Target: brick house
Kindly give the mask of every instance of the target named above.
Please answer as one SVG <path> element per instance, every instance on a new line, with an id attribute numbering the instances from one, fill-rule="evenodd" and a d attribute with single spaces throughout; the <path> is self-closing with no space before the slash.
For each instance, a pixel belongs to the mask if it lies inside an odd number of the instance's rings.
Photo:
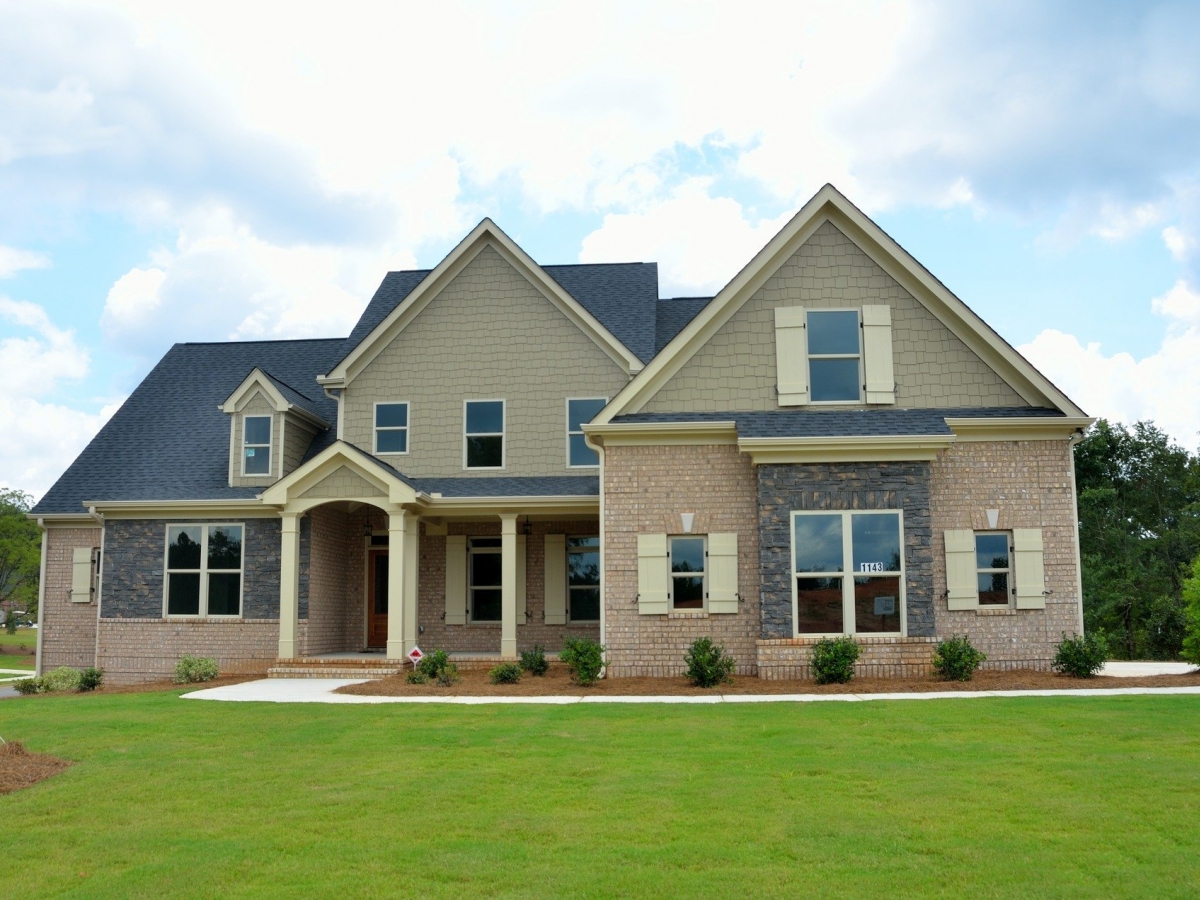
<path id="1" fill-rule="evenodd" d="M 1082 631 L 1072 446 L 1092 420 L 832 186 L 826 186 L 713 298 L 660 299 L 655 264 L 540 266 L 486 219 L 433 270 L 388 273 L 348 339 L 176 344 L 32 511 L 44 530 L 38 667 L 99 665 L 114 683 L 164 677 L 183 653 L 215 656 L 225 671 L 396 664 L 413 645 L 450 650 L 466 664 L 510 657 L 537 643 L 555 651 L 568 635 L 589 635 L 607 645 L 610 676 L 678 674 L 689 642 L 710 635 L 734 654 L 740 672 L 767 678 L 806 676 L 809 650 L 822 635 L 851 634 L 861 643 L 864 675 L 925 672 L 937 639 L 963 633 L 988 654 L 988 667 L 1047 667 L 1061 634 Z"/>

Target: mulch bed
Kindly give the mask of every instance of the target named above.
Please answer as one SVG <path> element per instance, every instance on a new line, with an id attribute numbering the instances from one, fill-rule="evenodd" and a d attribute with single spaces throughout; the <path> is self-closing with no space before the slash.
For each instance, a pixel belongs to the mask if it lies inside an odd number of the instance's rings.
<path id="1" fill-rule="evenodd" d="M 916 678 L 855 678 L 850 684 L 818 685 L 810 680 L 763 680 L 749 676 L 735 677 L 732 683 L 709 689 L 695 687 L 685 678 L 652 678 L 646 677 L 603 679 L 588 687 L 573 685 L 565 667 L 553 664 L 546 676 L 535 677 L 525 673 L 517 684 L 495 685 L 490 683 L 485 669 L 461 671 L 461 681 L 450 687 L 407 684 L 403 675 L 341 687 L 337 693 L 371 696 L 541 696 L 590 694 L 612 696 L 739 694 L 812 694 L 1069 689 L 1200 686 L 1200 673 L 1132 678 L 1100 677 L 1081 679 L 1034 671 L 978 672 L 971 682 L 946 682 L 931 676 Z"/>
<path id="2" fill-rule="evenodd" d="M 29 753 L 21 743 L 16 741 L 0 744 L 0 796 L 32 785 L 56 774 L 71 765 L 69 761 L 45 754 Z"/>

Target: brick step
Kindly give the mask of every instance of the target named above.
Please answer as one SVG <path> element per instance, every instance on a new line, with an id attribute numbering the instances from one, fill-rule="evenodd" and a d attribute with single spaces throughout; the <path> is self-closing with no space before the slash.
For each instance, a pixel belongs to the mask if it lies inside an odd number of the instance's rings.
<path id="1" fill-rule="evenodd" d="M 380 658 L 374 659 L 335 659 L 305 658 L 278 660 L 268 670 L 268 678 L 354 678 L 379 679 L 400 673 L 408 665 L 399 661 Z"/>

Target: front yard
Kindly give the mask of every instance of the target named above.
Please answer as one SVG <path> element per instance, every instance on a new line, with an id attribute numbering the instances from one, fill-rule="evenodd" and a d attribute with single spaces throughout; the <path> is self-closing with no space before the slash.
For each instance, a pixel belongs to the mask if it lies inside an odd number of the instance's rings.
<path id="1" fill-rule="evenodd" d="M 179 701 L 174 691 L 132 694 L 49 696 L 0 701 L 0 737 L 76 762 L 54 778 L 0 799 L 0 818 L 8 827 L 0 896 L 239 896 L 613 897 L 750 896 L 1196 896 L 1200 889 L 1200 740 L 1200 696 L 1161 696 L 725 706 L 316 706 Z"/>
<path id="2" fill-rule="evenodd" d="M 26 628 L 19 628 L 15 634 L 7 634 L 0 626 L 0 669 L 34 669 L 36 658 L 35 654 L 36 650 L 37 633 L 36 629 Z"/>

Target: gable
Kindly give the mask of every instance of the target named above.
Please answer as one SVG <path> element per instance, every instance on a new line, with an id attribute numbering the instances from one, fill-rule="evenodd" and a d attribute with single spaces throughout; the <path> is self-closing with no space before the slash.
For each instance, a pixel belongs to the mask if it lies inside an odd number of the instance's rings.
<path id="1" fill-rule="evenodd" d="M 329 499 L 350 498 L 382 497 L 386 496 L 385 492 L 369 482 L 363 477 L 346 466 L 342 465 L 310 488 L 300 494 L 300 499 L 331 498 Z"/>

